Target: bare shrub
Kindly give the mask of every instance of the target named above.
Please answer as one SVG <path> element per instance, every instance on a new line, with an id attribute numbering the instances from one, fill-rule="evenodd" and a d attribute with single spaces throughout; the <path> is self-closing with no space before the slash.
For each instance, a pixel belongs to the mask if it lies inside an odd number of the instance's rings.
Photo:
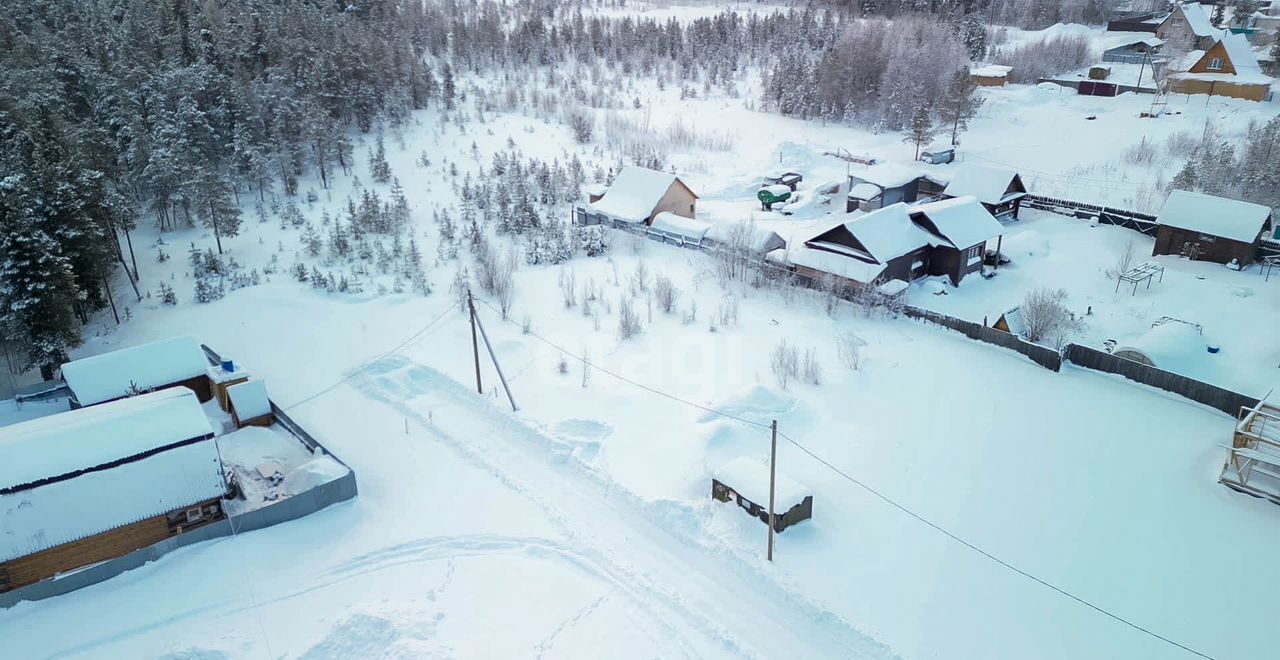
<path id="1" fill-rule="evenodd" d="M 1171 134 L 1166 138 L 1165 149 L 1168 156 L 1180 158 L 1190 157 L 1194 152 L 1200 141 L 1196 136 L 1186 131 L 1178 131 Z"/>
<path id="2" fill-rule="evenodd" d="M 1011 49 L 997 49 L 993 57 L 995 63 L 1013 66 L 1010 75 L 1010 82 L 1017 83 L 1035 84 L 1042 78 L 1047 77 L 1084 66 L 1092 56 L 1092 49 L 1089 39 L 1080 35 L 1054 37 L 1040 41 L 1029 42 Z"/>
<path id="3" fill-rule="evenodd" d="M 499 254 L 492 250 L 486 250 L 478 256 L 479 280 L 483 288 L 495 298 L 498 303 L 503 319 L 507 319 L 514 300 L 515 287 L 514 282 L 514 276 L 517 260 L 514 250 Z"/>
<path id="4" fill-rule="evenodd" d="M 561 375 L 567 375 L 569 369 L 567 360 L 565 356 L 561 353 L 556 369 L 557 373 Z"/>
<path id="5" fill-rule="evenodd" d="M 813 385 L 820 385 L 822 380 L 822 369 L 815 350 L 811 348 L 805 351 L 801 369 L 804 381 Z"/>
<path id="6" fill-rule="evenodd" d="M 689 310 L 682 316 L 682 324 L 689 325 L 697 322 L 697 305 L 696 301 L 691 300 Z"/>
<path id="7" fill-rule="evenodd" d="M 533 322 L 531 317 L 528 313 L 523 316 L 521 327 L 522 329 L 522 334 L 528 335 L 532 333 Z"/>
<path id="8" fill-rule="evenodd" d="M 719 242 L 714 252 L 714 264 L 715 274 L 722 287 L 727 287 L 729 282 L 737 280 L 746 281 L 751 273 L 758 270 L 762 255 L 754 249 L 755 226 L 753 220 L 734 223 L 726 234 L 723 241 Z"/>
<path id="9" fill-rule="evenodd" d="M 588 143 L 592 140 L 594 129 L 594 119 L 589 110 L 583 109 L 577 109 L 570 112 L 567 117 L 566 122 L 575 141 L 580 144 Z"/>
<path id="10" fill-rule="evenodd" d="M 829 274 L 824 273 L 818 281 L 818 286 L 817 290 L 824 310 L 828 316 L 834 317 L 840 302 L 851 295 L 845 279 Z"/>
<path id="11" fill-rule="evenodd" d="M 1157 150 L 1154 144 L 1147 141 L 1145 136 L 1139 144 L 1132 145 L 1125 150 L 1122 156 L 1124 162 L 1128 164 L 1148 167 L 1152 166 L 1157 155 Z"/>
<path id="12" fill-rule="evenodd" d="M 620 299 L 619 308 L 619 322 L 618 331 L 619 339 L 624 340 L 628 340 L 639 334 L 641 330 L 641 324 L 640 319 L 634 307 L 633 300 L 628 296 L 624 296 Z"/>
<path id="13" fill-rule="evenodd" d="M 649 270 L 645 262 L 642 260 L 637 262 L 635 270 L 631 278 L 631 286 L 634 292 L 638 293 L 648 291 Z"/>
<path id="14" fill-rule="evenodd" d="M 671 314 L 674 310 L 677 304 L 680 292 L 668 277 L 662 274 L 658 274 L 655 280 L 654 289 L 654 295 L 661 310 L 667 314 Z"/>
<path id="15" fill-rule="evenodd" d="M 736 325 L 738 318 L 739 300 L 731 294 L 725 296 L 722 300 L 718 312 L 717 319 L 720 326 L 730 327 Z"/>
<path id="16" fill-rule="evenodd" d="M 800 363 L 798 349 L 784 339 L 772 352 L 770 361 L 771 369 L 781 389 L 786 390 L 792 381 L 800 375 Z"/>
<path id="17" fill-rule="evenodd" d="M 562 268 L 559 273 L 559 285 L 562 293 L 564 306 L 567 309 L 574 307 L 577 299 L 577 293 L 576 278 L 573 271 Z"/>
<path id="18" fill-rule="evenodd" d="M 865 340 L 854 333 L 844 333 L 837 336 L 837 353 L 840 360 L 845 366 L 854 371 L 859 370 L 862 363 L 862 354 L 863 348 L 866 344 Z"/>
<path id="19" fill-rule="evenodd" d="M 1133 263 L 1137 256 L 1136 243 L 1136 236 L 1129 235 L 1123 245 L 1118 248 L 1116 255 L 1115 268 L 1117 278 L 1133 267 Z"/>
<path id="20" fill-rule="evenodd" d="M 1066 308 L 1064 302 L 1068 295 L 1064 289 L 1042 288 L 1028 292 L 1020 308 L 1024 331 L 1024 338 L 1029 342 L 1046 344 L 1058 349 L 1062 349 L 1072 336 L 1083 330 L 1083 323 Z"/>

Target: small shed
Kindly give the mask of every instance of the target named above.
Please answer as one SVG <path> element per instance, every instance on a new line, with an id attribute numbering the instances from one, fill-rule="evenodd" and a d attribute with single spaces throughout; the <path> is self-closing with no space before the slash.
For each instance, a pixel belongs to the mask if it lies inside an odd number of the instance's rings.
<path id="1" fill-rule="evenodd" d="M 22 587 L 84 566 L 116 558 L 224 517 L 221 499 L 228 490 L 213 430 L 193 391 L 172 388 L 57 414 L 0 428 L 0 571 L 0 592 Z"/>
<path id="2" fill-rule="evenodd" d="M 788 187 L 791 191 L 795 191 L 802 180 L 803 182 L 803 175 L 797 172 L 789 171 L 775 171 L 763 177 L 763 184 L 767 186 L 774 185 L 783 185 Z"/>
<path id="3" fill-rule="evenodd" d="M 247 426 L 270 426 L 274 420 L 270 402 L 264 380 L 252 379 L 227 388 L 227 393 L 229 404 L 228 410 L 237 429 Z"/>
<path id="4" fill-rule="evenodd" d="M 1163 40 L 1151 34 L 1133 32 L 1119 33 L 1112 33 L 1108 32 L 1103 45 L 1103 61 L 1120 63 L 1141 64 L 1150 62 L 1152 56 L 1160 51 L 1164 44 Z"/>
<path id="5" fill-rule="evenodd" d="M 997 318 L 995 322 L 991 327 L 995 329 L 1021 337 L 1025 335 L 1026 331 L 1026 327 L 1023 321 L 1020 306 L 1008 309 L 1000 314 Z"/>
<path id="6" fill-rule="evenodd" d="M 921 152 L 919 160 L 931 164 L 947 164 L 952 163 L 955 159 L 956 147 L 948 146 L 931 146 Z"/>
<path id="7" fill-rule="evenodd" d="M 1108 79 L 1111 73 L 1111 67 L 1106 65 L 1094 65 L 1089 67 L 1088 74 L 1088 78 L 1091 80 L 1104 80 Z"/>
<path id="8" fill-rule="evenodd" d="M 707 232 L 711 226 L 709 222 L 681 216 L 670 212 L 661 212 L 654 216 L 647 231 L 650 236 L 661 238 L 665 242 L 670 242 L 677 245 L 694 247 L 700 246 Z"/>
<path id="9" fill-rule="evenodd" d="M 974 164 L 964 164 L 942 193 L 947 198 L 966 196 L 975 197 L 998 221 L 1017 220 L 1021 199 L 1026 196 L 1027 190 L 1018 172 L 1011 169 Z"/>
<path id="10" fill-rule="evenodd" d="M 713 473 L 711 497 L 719 502 L 733 502 L 767 525 L 769 520 L 768 506 L 769 500 L 770 468 L 766 463 L 747 457 L 740 457 L 726 464 Z M 811 490 L 779 473 L 775 473 L 774 505 L 774 530 L 780 533 L 789 527 L 812 517 L 813 495 Z"/>
<path id="11" fill-rule="evenodd" d="M 212 395 L 206 371 L 209 363 L 198 342 L 190 336 L 180 336 L 68 362 L 62 365 L 61 372 L 71 394 L 71 405 L 75 407 L 90 406 L 145 392 L 184 385 L 196 393 L 201 402 L 208 401 Z"/>
<path id="12" fill-rule="evenodd" d="M 977 66 L 970 69 L 970 75 L 973 81 L 979 86 L 1002 86 L 1008 83 L 1012 66 L 988 64 L 990 65 Z"/>
<path id="13" fill-rule="evenodd" d="M 920 183 L 925 175 L 917 169 L 893 163 L 879 163 L 854 172 L 849 175 L 849 192 L 847 197 L 846 212 L 861 211 L 869 212 L 901 202 L 915 202 L 919 196 Z"/>
<path id="14" fill-rule="evenodd" d="M 1233 199 L 1219 197 L 1181 190 L 1173 190 L 1170 194 L 1157 218 L 1157 233 L 1152 255 L 1181 255 L 1196 260 L 1212 261 L 1225 264 L 1235 261 L 1241 267 L 1251 264 L 1257 257 L 1263 233 L 1272 229 L 1272 212 L 1269 207 Z"/>

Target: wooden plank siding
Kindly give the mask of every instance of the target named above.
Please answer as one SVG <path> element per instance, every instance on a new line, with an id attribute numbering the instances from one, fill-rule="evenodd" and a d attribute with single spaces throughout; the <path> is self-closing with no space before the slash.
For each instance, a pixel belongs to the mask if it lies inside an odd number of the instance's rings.
<path id="1" fill-rule="evenodd" d="M 1196 260 L 1209 261 L 1226 264 L 1234 259 L 1242 266 L 1248 266 L 1258 257 L 1258 242 L 1248 243 L 1165 225 L 1159 225 L 1157 231 L 1156 240 L 1152 255 L 1181 255 L 1185 245 L 1198 245 L 1201 253 Z"/>
<path id="2" fill-rule="evenodd" d="M 215 499 L 196 504 L 120 527 L 105 532 L 8 561 L 0 564 L 0 593 L 38 582 L 68 571 L 116 558 L 171 537 L 216 521 L 225 517 L 220 501 Z M 197 507 L 202 510 L 202 518 L 193 524 L 186 524 L 186 511 Z"/>

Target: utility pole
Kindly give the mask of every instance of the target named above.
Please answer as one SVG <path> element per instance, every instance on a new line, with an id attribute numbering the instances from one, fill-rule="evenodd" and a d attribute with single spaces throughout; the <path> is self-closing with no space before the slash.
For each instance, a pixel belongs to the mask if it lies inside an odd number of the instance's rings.
<path id="1" fill-rule="evenodd" d="M 775 519 L 775 515 L 774 511 L 775 503 L 776 463 L 777 431 L 777 424 L 776 419 L 771 422 L 771 449 L 768 522 L 768 542 L 767 559 L 772 562 L 773 558 Z"/>
<path id="2" fill-rule="evenodd" d="M 467 301 L 470 314 L 471 334 L 473 342 L 473 351 L 477 393 L 483 394 L 481 379 L 480 366 L 478 350 L 478 342 L 476 324 L 476 312 L 471 291 L 468 287 L 467 294 Z"/>
<path id="3" fill-rule="evenodd" d="M 507 381 L 482 323 L 477 317 L 473 316 L 474 321 L 478 325 L 481 337 L 485 344 L 499 378 L 501 384 L 507 396 L 514 413 L 519 409 L 512 395 Z"/>

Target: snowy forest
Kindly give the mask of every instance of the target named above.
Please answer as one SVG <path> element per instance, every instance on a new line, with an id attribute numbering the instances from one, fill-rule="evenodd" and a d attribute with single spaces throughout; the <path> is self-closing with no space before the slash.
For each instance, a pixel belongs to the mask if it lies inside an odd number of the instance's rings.
<path id="1" fill-rule="evenodd" d="M 1056 39 L 1035 49 L 1006 52 L 992 23 L 1041 28 L 1059 21 L 1102 22 L 1109 8 L 1104 0 L 868 1 L 810 6 L 767 14 L 726 12 L 686 22 L 584 13 L 591 5 L 567 2 L 460 3 L 393 0 L 248 0 L 230 3 L 133 0 L 13 0 L 0 18 L 0 285 L 4 347 L 18 367 L 50 369 L 78 344 L 84 323 L 128 294 L 141 298 L 135 229 L 204 227 L 218 245 L 239 233 L 246 214 L 265 221 L 267 207 L 301 230 L 308 254 L 325 249 L 359 254 L 425 294 L 432 289 L 418 262 L 424 253 L 451 254 L 457 245 L 423 246 L 399 231 L 407 214 L 398 183 L 387 200 L 367 191 L 324 227 L 305 226 L 296 206 L 315 193 L 298 189 L 301 176 L 314 176 L 328 189 L 332 176 L 351 173 L 357 134 L 376 136 L 375 177 L 390 182 L 395 174 L 380 166 L 384 131 L 400 130 L 417 108 L 438 107 L 481 122 L 486 112 L 518 112 L 566 123 L 583 143 L 599 128 L 606 130 L 614 161 L 666 167 L 663 142 L 624 137 L 647 128 L 609 122 L 608 110 L 640 105 L 628 92 L 628 79 L 651 79 L 691 96 L 715 90 L 737 97 L 747 75 L 762 82 L 763 95 L 745 102 L 782 114 L 833 120 L 913 134 L 918 146 L 936 129 L 955 136 L 979 105 L 966 72 L 969 62 L 1014 57 L 1050 68 L 1076 66 L 1087 54 L 1079 45 Z M 491 176 L 465 183 L 459 216 L 436 214 L 443 243 L 469 238 L 478 253 L 482 225 L 527 237 L 534 262 L 551 261 L 600 237 L 575 236 L 546 217 L 589 177 L 606 180 L 611 172 L 588 171 L 576 158 L 548 163 L 526 158 L 513 149 L 489 165 Z M 192 273 L 235 271 L 215 252 L 190 254 Z M 297 279 L 343 290 L 357 285 L 296 266 Z M 108 282 L 123 270 L 132 291 L 113 291 Z M 388 247 L 363 240 L 370 233 L 391 237 Z M 209 300 L 221 294 L 209 286 L 196 297 Z M 455 155 L 422 153 L 420 163 Z M 706 134 L 685 139 L 724 141 Z M 1231 146 L 1214 145 L 1215 159 Z"/>

